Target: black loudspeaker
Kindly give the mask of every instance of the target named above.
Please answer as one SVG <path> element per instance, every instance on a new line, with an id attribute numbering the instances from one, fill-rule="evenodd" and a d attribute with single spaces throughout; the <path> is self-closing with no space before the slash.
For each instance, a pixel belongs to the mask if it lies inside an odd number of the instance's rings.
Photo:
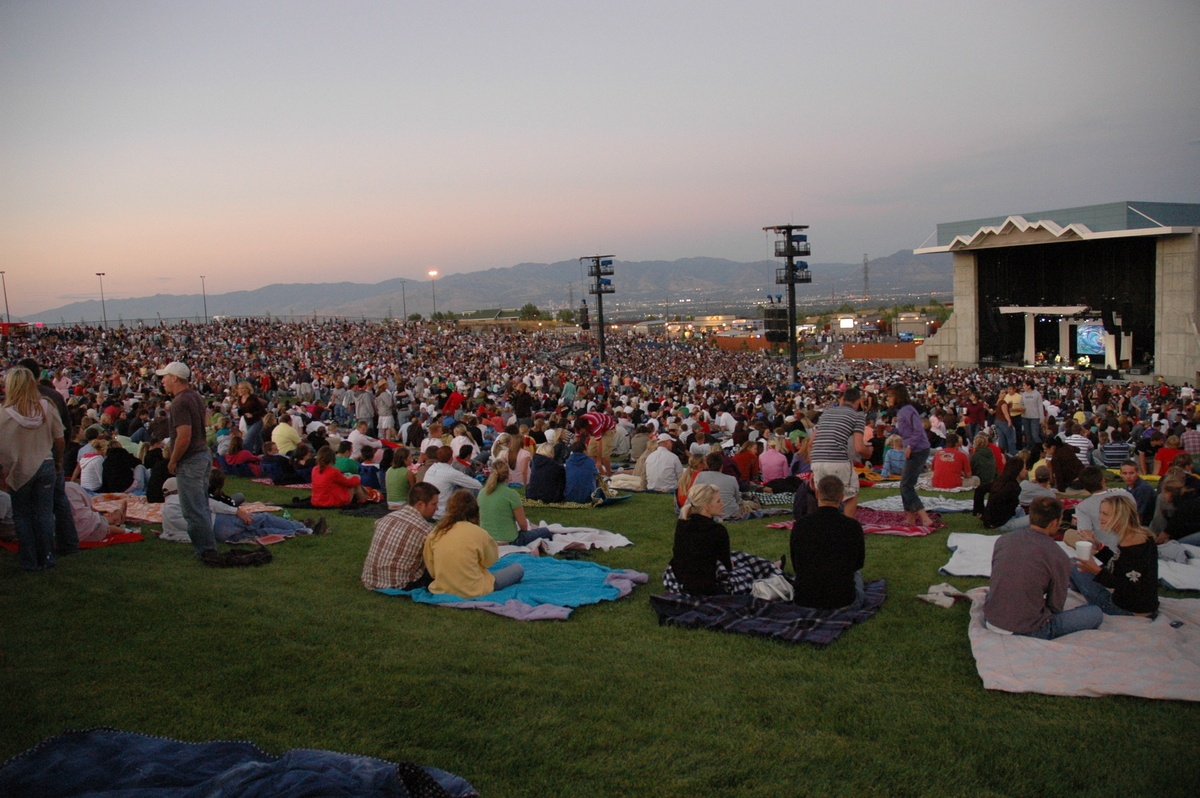
<path id="1" fill-rule="evenodd" d="M 768 332 L 782 332 L 785 336 L 783 340 L 786 340 L 786 335 L 788 323 L 788 312 L 787 308 L 777 307 L 764 307 L 764 330 Z"/>
<path id="2" fill-rule="evenodd" d="M 1105 305 L 1102 310 L 1102 319 L 1105 332 L 1112 334 L 1118 333 L 1120 329 L 1114 318 L 1114 312 L 1111 305 Z"/>

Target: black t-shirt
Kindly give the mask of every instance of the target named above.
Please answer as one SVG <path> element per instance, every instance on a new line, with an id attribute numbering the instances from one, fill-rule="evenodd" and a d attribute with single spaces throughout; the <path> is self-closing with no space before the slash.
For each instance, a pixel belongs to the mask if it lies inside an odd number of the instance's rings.
<path id="1" fill-rule="evenodd" d="M 1106 549 L 1100 552 L 1099 557 L 1106 560 L 1104 568 L 1095 578 L 1098 583 L 1113 590 L 1113 601 L 1118 607 L 1133 613 L 1150 613 L 1158 610 L 1158 559 L 1157 546 L 1152 539 L 1139 544 L 1120 547 L 1116 550 Z"/>
<path id="2" fill-rule="evenodd" d="M 865 545 L 863 527 L 858 521 L 847 517 L 839 508 L 825 506 L 795 521 L 790 537 L 790 548 L 795 574 L 795 592 L 794 603 L 801 606 L 823 609 L 835 609 L 849 605 L 855 601 L 855 573 L 863 567 L 865 560 Z"/>
<path id="3" fill-rule="evenodd" d="M 728 570 L 732 567 L 729 536 L 725 527 L 707 516 L 698 513 L 688 518 L 677 520 L 672 558 L 670 564 L 675 575 L 686 593 L 693 595 L 716 595 L 728 592 L 717 582 L 716 569 L 718 563 L 723 563 Z"/>

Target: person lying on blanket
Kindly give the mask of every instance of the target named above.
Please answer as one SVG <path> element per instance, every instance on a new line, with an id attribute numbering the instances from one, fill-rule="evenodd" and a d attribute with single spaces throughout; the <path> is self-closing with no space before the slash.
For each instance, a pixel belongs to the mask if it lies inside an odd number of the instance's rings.
<path id="1" fill-rule="evenodd" d="M 691 488 L 676 525 L 672 559 L 663 576 L 664 586 L 669 592 L 695 596 L 733 594 L 749 594 L 755 580 L 782 573 L 778 565 L 751 554 L 731 551 L 728 530 L 715 519 L 721 517 L 724 506 L 720 491 L 715 485 L 697 483 Z"/>
<path id="2" fill-rule="evenodd" d="M 1064 603 L 1072 569 L 1072 560 L 1053 539 L 1061 524 L 1064 505 L 1057 499 L 1038 497 L 1029 507 L 1029 527 L 1008 532 L 996 540 L 993 552 L 990 587 L 984 606 L 985 628 L 1001 635 L 1022 635 L 1048 640 L 1079 631 L 1099 628 L 1105 616 L 1100 608 L 1090 604 L 1064 611 Z"/>
<path id="3" fill-rule="evenodd" d="M 865 600 L 865 588 L 861 572 L 865 559 L 864 527 L 856 520 L 846 516 L 840 511 L 845 489 L 841 479 L 835 475 L 825 475 L 817 482 L 818 509 L 796 520 L 791 531 L 790 549 L 795 575 L 794 604 L 819 609 L 844 609 L 854 611 L 862 608 Z"/>
<path id="4" fill-rule="evenodd" d="M 510 565 L 494 573 L 487 569 L 498 560 L 498 547 L 494 539 L 479 525 L 480 515 L 479 506 L 474 494 L 467 489 L 455 491 L 448 499 L 444 513 L 426 539 L 423 548 L 423 557 L 426 569 L 433 579 L 427 588 L 433 594 L 451 594 L 466 599 L 476 598 L 521 582 L 524 575 L 523 568 L 518 564 Z"/>
<path id="5" fill-rule="evenodd" d="M 328 522 L 322 517 L 306 519 L 302 522 L 275 516 L 270 513 L 252 513 L 243 507 L 234 507 L 209 497 L 208 502 L 213 530 L 217 542 L 232 542 L 272 534 L 292 535 L 297 534 L 322 534 L 328 530 Z M 162 521 L 164 538 L 187 541 L 187 524 L 179 501 L 177 480 L 173 477 L 164 482 L 163 489 L 166 498 L 162 510 Z"/>
<path id="6" fill-rule="evenodd" d="M 78 483 L 67 481 L 64 486 L 80 542 L 96 542 L 105 540 L 109 535 L 122 533 L 126 531 L 123 527 L 127 505 L 127 499 L 122 499 L 118 509 L 102 514 L 92 509 L 91 498 Z"/>

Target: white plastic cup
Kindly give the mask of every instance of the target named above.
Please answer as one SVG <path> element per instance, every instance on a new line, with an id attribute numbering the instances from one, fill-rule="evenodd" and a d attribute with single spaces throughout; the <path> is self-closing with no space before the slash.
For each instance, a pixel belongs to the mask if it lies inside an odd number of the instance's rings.
<path id="1" fill-rule="evenodd" d="M 1084 540 L 1078 540 L 1075 545 L 1075 550 L 1077 559 L 1083 561 L 1090 561 L 1092 557 L 1092 550 L 1093 546 L 1092 542 Z"/>

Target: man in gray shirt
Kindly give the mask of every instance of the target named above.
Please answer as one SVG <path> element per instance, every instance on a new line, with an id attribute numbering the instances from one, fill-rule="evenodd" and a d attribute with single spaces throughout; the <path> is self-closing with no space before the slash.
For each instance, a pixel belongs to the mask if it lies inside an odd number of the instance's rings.
<path id="1" fill-rule="evenodd" d="M 721 472 L 724 457 L 718 452 L 711 452 L 706 458 L 706 470 L 699 473 L 692 484 L 710 484 L 716 486 L 723 503 L 722 518 L 733 520 L 741 518 L 740 501 L 741 497 L 738 480 L 732 476 Z"/>
<path id="2" fill-rule="evenodd" d="M 1023 635 L 1048 640 L 1079 631 L 1098 628 L 1103 620 L 1103 613 L 1098 606 L 1088 604 L 1069 610 L 1063 610 L 1073 566 L 1071 560 L 1053 539 L 1061 525 L 1063 506 L 1059 500 L 1039 496 L 1029 507 L 1030 527 L 1006 533 L 996 541 L 993 553 L 990 589 L 984 605 L 985 628 L 993 632 L 1006 635 Z"/>
<path id="3" fill-rule="evenodd" d="M 1023 384 L 1023 391 L 1021 395 L 1021 402 L 1024 410 L 1022 420 L 1025 435 L 1026 447 L 1032 451 L 1036 445 L 1041 443 L 1040 426 L 1046 415 L 1042 395 L 1033 386 L 1032 382 L 1026 380 Z"/>

